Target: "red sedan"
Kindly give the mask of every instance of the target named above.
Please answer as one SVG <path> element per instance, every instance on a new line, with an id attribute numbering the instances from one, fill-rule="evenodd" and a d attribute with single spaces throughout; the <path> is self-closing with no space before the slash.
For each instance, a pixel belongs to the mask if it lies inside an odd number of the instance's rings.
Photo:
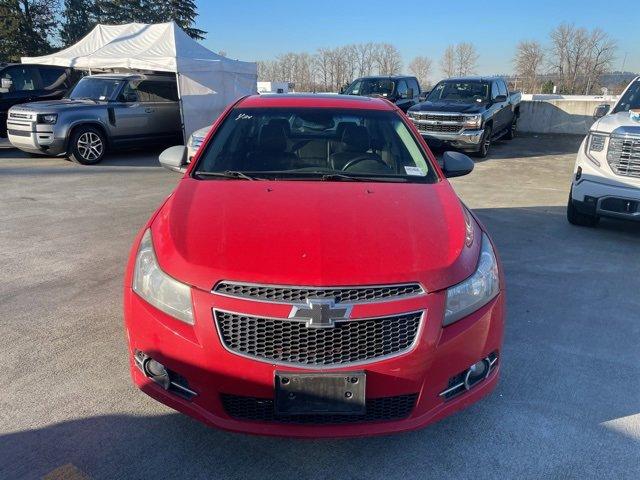
<path id="1" fill-rule="evenodd" d="M 247 97 L 230 106 L 217 120 L 192 162 L 186 166 L 186 147 L 171 147 L 159 157 L 165 167 L 185 172 L 177 187 L 137 235 L 125 274 L 124 310 L 134 384 L 159 401 L 215 427 L 258 434 L 312 437 L 362 436 L 417 429 L 462 409 L 488 394 L 497 384 L 504 324 L 504 280 L 494 245 L 476 217 L 459 200 L 446 177 L 463 175 L 473 170 L 473 162 L 461 153 L 445 152 L 442 170 L 415 128 L 395 106 L 383 99 L 329 95 L 268 95 Z"/>

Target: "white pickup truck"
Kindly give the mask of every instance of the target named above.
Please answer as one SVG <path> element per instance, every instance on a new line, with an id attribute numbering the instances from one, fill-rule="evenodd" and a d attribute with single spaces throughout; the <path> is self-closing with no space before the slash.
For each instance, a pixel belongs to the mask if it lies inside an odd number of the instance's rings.
<path id="1" fill-rule="evenodd" d="M 630 111 L 640 109 L 640 77 L 636 77 L 628 86 L 610 112 L 609 105 L 599 105 L 593 115 L 597 119 L 582 143 L 576 161 L 567 211 L 568 221 L 574 225 L 589 226 L 596 226 L 601 216 L 640 221 L 640 119 Z"/>

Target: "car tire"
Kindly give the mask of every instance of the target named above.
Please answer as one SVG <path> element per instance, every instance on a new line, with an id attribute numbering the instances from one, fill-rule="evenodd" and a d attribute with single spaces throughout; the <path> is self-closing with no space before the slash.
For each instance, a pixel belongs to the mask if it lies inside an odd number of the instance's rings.
<path id="1" fill-rule="evenodd" d="M 576 208 L 571 194 L 570 193 L 567 208 L 567 219 L 570 224 L 578 226 L 591 227 L 597 226 L 600 218 L 596 215 L 592 215 L 586 214 L 579 212 Z"/>
<path id="2" fill-rule="evenodd" d="M 518 118 L 515 114 L 509 129 L 505 135 L 505 139 L 510 140 L 514 139 L 516 137 L 517 125 Z"/>
<path id="3" fill-rule="evenodd" d="M 74 130 L 69 145 L 69 158 L 75 162 L 84 165 L 91 165 L 99 163 L 103 158 L 106 152 L 107 145 L 105 135 L 97 128 L 89 126 L 82 126 Z"/>
<path id="4" fill-rule="evenodd" d="M 485 128 L 481 141 L 480 146 L 477 152 L 475 152 L 475 156 L 482 158 L 486 158 L 488 155 L 490 150 L 491 144 L 492 126 L 490 125 Z"/>

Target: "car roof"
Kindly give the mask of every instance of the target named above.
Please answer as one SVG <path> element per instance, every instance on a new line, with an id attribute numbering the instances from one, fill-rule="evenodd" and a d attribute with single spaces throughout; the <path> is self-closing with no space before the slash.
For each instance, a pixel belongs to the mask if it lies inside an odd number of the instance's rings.
<path id="1" fill-rule="evenodd" d="M 304 94 L 298 93 L 292 93 L 290 94 L 271 94 L 253 95 L 246 97 L 239 102 L 238 107 L 245 108 L 267 108 L 271 107 L 276 108 L 281 107 L 296 108 L 334 108 L 393 111 L 397 108 L 388 101 L 381 98 L 376 98 L 360 96 L 318 93 L 308 93 Z"/>
<path id="2" fill-rule="evenodd" d="M 503 79 L 503 77 L 497 76 L 467 76 L 465 77 L 453 77 L 444 79 L 441 81 L 491 81 L 501 79 Z"/>
<path id="3" fill-rule="evenodd" d="M 175 81 L 175 76 L 171 75 L 145 74 L 139 73 L 102 73 L 98 74 L 92 74 L 87 77 L 93 78 L 96 77 L 98 78 L 115 79 L 143 79 L 166 80 L 171 80 Z"/>

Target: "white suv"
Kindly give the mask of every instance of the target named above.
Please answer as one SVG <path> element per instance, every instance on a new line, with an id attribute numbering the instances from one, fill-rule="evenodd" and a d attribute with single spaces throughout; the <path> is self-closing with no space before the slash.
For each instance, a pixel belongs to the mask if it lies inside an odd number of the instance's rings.
<path id="1" fill-rule="evenodd" d="M 609 114 L 609 105 L 599 105 L 593 115 L 598 118 L 582 143 L 576 162 L 567 211 L 568 220 L 571 224 L 586 226 L 595 226 L 601 216 L 640 221 L 640 121 L 631 118 L 629 109 L 640 109 L 640 77 L 636 77 L 628 86 Z"/>

